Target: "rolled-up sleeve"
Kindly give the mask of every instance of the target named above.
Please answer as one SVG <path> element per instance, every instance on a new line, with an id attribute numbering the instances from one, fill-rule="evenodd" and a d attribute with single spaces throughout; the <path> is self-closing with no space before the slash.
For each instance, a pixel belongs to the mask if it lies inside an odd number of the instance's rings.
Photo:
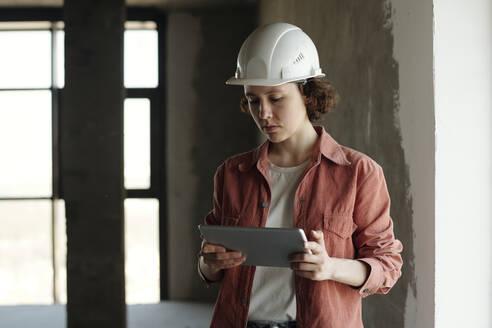
<path id="1" fill-rule="evenodd" d="M 207 214 L 204 220 L 205 224 L 210 225 L 219 225 L 221 216 L 221 210 L 223 186 L 223 178 L 224 164 L 222 164 L 217 170 L 214 176 L 213 209 Z M 216 283 L 220 281 L 211 281 L 206 278 L 203 274 L 200 269 L 199 258 L 197 262 L 197 267 L 198 273 L 202 281 L 205 282 L 209 287 L 212 283 Z"/>
<path id="2" fill-rule="evenodd" d="M 370 269 L 369 275 L 365 282 L 359 289 L 360 294 L 364 297 L 375 293 L 386 294 L 396 282 L 401 275 L 402 259 L 400 254 L 403 247 L 400 241 L 395 239 L 392 220 L 390 216 L 390 199 L 382 168 L 374 162 L 369 160 L 361 163 L 358 170 L 358 182 L 354 213 L 354 221 L 357 227 L 354 237 L 354 244 L 357 250 L 357 259 L 367 264 Z"/>

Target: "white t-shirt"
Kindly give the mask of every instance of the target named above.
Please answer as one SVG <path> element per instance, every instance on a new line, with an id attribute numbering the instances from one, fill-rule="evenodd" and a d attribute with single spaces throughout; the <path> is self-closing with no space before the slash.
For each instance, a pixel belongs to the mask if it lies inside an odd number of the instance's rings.
<path id="1" fill-rule="evenodd" d="M 296 304 L 294 280 L 294 272 L 289 268 L 280 268 L 257 266 L 255 272 L 249 310 L 248 320 L 258 322 L 274 321 L 281 322 L 296 320 Z M 295 193 L 308 162 L 307 161 L 298 166 L 292 167 L 278 167 L 269 161 L 269 171 L 271 190 L 271 202 L 266 223 L 266 227 L 278 227 L 289 228 L 293 227 L 293 204 Z"/>

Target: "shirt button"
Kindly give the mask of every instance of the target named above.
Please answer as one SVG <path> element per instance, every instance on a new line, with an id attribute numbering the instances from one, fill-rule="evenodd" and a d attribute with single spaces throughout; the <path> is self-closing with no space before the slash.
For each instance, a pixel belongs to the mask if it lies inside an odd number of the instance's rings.
<path id="1" fill-rule="evenodd" d="M 241 302 L 244 306 L 245 305 L 248 303 L 248 299 L 244 297 L 242 299 L 241 297 Z"/>
<path id="2" fill-rule="evenodd" d="M 260 205 L 264 208 L 268 207 L 268 202 L 264 202 Z"/>

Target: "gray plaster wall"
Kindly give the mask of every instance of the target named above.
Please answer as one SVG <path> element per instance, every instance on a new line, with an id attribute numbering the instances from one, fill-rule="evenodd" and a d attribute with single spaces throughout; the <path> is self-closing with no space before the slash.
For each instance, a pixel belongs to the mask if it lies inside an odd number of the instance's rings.
<path id="1" fill-rule="evenodd" d="M 410 191 L 409 169 L 406 161 L 398 115 L 399 107 L 399 88 L 398 65 L 393 56 L 394 41 L 392 32 L 393 26 L 391 18 L 392 8 L 390 2 L 381 0 L 361 1 L 333 0 L 329 1 L 318 0 L 308 1 L 283 0 L 265 0 L 260 3 L 260 24 L 282 21 L 298 25 L 312 38 L 318 49 L 321 66 L 327 77 L 339 91 L 341 100 L 337 109 L 323 118 L 318 124 L 324 125 L 329 133 L 340 143 L 368 154 L 383 167 L 389 191 L 392 199 L 391 210 L 396 238 L 401 240 L 404 246 L 403 257 L 404 261 L 403 275 L 388 295 L 373 295 L 363 300 L 363 318 L 365 327 L 404 327 L 406 302 L 408 294 L 414 295 L 416 288 L 414 268 L 412 195 Z"/>
<path id="2" fill-rule="evenodd" d="M 435 180 L 436 174 L 436 126 L 434 95 L 434 61 L 433 21 L 434 9 L 432 0 L 391 0 L 391 19 L 393 23 L 392 33 L 394 37 L 393 56 L 398 64 L 399 85 L 398 96 L 398 110 L 396 120 L 400 125 L 402 137 L 402 144 L 405 154 L 405 160 L 409 168 L 410 186 L 409 194 L 412 195 L 413 227 L 413 251 L 415 255 L 415 278 L 409 281 L 409 288 L 405 308 L 405 327 L 435 327 L 435 309 L 436 251 L 436 233 L 435 224 L 436 208 L 435 204 L 436 194 Z"/>
<path id="3" fill-rule="evenodd" d="M 256 127 L 250 118 L 239 111 L 239 98 L 243 91 L 240 87 L 225 86 L 225 80 L 234 74 L 237 54 L 242 42 L 256 25 L 257 13 L 257 6 L 243 6 L 237 7 L 181 11 L 171 11 L 168 16 L 167 45 L 167 134 L 169 223 L 168 243 L 169 297 L 173 300 L 186 300 L 215 301 L 217 287 L 206 288 L 199 279 L 196 270 L 196 255 L 199 250 L 201 242 L 197 228 L 211 208 L 213 191 L 213 176 L 217 167 L 227 157 L 253 148 L 257 145 Z"/>

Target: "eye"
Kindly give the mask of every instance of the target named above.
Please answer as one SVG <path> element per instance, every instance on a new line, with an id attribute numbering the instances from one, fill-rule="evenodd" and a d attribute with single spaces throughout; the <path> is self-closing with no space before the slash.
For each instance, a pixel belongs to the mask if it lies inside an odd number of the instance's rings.
<path id="1" fill-rule="evenodd" d="M 248 99 L 248 101 L 249 105 L 254 106 L 258 105 L 259 101 L 259 100 L 255 98 L 256 99 Z"/>
<path id="2" fill-rule="evenodd" d="M 278 98 L 274 97 L 271 97 L 270 100 L 272 103 L 276 103 L 281 101 L 283 99 L 280 97 L 276 97 Z"/>

